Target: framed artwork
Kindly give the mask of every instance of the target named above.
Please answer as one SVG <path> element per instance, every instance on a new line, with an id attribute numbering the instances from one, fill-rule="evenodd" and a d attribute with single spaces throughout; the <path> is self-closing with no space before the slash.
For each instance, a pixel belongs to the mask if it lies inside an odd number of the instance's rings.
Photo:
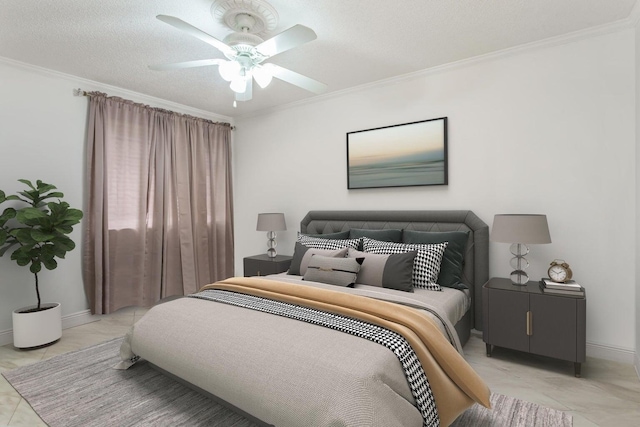
<path id="1" fill-rule="evenodd" d="M 447 117 L 414 122 L 347 133 L 347 177 L 348 189 L 417 186 L 448 185 L 447 130 Z"/>

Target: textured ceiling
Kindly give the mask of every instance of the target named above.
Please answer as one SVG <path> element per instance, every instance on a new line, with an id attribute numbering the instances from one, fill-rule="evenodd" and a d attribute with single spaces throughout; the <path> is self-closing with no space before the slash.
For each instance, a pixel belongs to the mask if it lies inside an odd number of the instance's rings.
<path id="1" fill-rule="evenodd" d="M 279 14 L 279 22 L 272 36 L 298 23 L 310 27 L 318 34 L 316 40 L 276 56 L 268 60 L 327 84 L 329 93 L 556 36 L 629 18 L 636 0 L 277 0 L 269 0 Z M 222 40 L 230 30 L 214 20 L 210 12 L 211 0 L 54 0 L 0 0 L 0 56 L 157 97 L 215 113 L 232 117 L 317 96 L 275 78 L 269 87 L 261 90 L 255 83 L 253 100 L 232 107 L 234 96 L 214 66 L 162 72 L 148 70 L 147 65 L 224 57 L 215 48 L 156 19 L 157 14 L 173 15 Z"/>

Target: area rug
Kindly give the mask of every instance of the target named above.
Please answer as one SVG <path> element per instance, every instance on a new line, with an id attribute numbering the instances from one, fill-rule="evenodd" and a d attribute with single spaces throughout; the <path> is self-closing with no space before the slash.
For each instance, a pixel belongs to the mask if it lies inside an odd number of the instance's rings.
<path id="1" fill-rule="evenodd" d="M 126 371 L 111 369 L 119 360 L 119 349 L 122 337 L 93 346 L 58 356 L 48 360 L 3 373 L 3 375 L 31 406 L 38 415 L 51 427 L 128 426 L 186 426 L 255 427 L 255 423 L 161 373 L 145 362 L 140 362 Z M 478 405 L 473 406 L 458 418 L 452 425 L 458 427 L 509 426 L 528 427 L 568 427 L 572 425 L 572 417 L 563 412 L 495 393 L 490 397 L 494 409 L 488 410 Z"/>

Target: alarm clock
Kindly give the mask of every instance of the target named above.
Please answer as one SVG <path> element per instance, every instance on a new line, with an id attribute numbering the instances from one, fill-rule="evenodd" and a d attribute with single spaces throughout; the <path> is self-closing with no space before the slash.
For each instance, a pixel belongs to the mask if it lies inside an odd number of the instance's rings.
<path id="1" fill-rule="evenodd" d="M 568 263 L 563 260 L 556 259 L 550 263 L 548 271 L 549 278 L 554 282 L 563 283 L 571 279 L 572 275 L 572 271 Z"/>

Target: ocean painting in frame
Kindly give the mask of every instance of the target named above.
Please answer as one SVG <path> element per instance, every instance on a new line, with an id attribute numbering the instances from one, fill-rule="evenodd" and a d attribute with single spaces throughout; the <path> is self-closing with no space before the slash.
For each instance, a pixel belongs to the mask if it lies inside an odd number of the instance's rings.
<path id="1" fill-rule="evenodd" d="M 447 132 L 447 117 L 439 118 L 347 133 L 347 173 L 348 189 L 392 187 L 442 185 L 448 185 Z"/>

